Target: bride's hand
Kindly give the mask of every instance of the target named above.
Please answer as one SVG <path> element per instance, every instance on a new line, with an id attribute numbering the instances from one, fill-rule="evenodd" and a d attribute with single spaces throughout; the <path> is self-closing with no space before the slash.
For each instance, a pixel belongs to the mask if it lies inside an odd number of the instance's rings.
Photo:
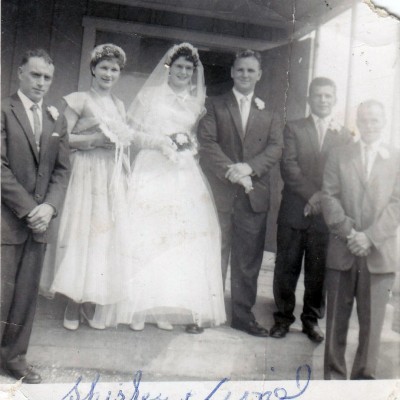
<path id="1" fill-rule="evenodd" d="M 167 136 L 163 136 L 160 140 L 160 149 L 164 156 L 166 157 L 170 160 L 176 163 L 178 159 L 177 150 L 176 144 Z"/>
<path id="2" fill-rule="evenodd" d="M 103 132 L 100 130 L 93 134 L 92 142 L 92 146 L 95 148 L 99 147 L 109 149 L 113 149 L 115 148 L 115 144 L 110 141 L 108 137 L 105 136 Z"/>

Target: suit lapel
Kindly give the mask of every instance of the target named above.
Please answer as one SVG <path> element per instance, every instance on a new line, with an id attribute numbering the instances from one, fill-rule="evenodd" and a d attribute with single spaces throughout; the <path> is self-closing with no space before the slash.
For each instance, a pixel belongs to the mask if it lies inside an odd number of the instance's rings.
<path id="1" fill-rule="evenodd" d="M 361 155 L 360 143 L 358 143 L 354 145 L 354 147 L 352 159 L 352 164 L 364 188 L 366 187 L 366 177 L 365 177 Z"/>
<path id="2" fill-rule="evenodd" d="M 49 139 L 50 139 L 50 135 L 52 134 L 53 122 L 47 111 L 47 105 L 43 103 L 42 106 L 42 132 L 40 140 L 40 160 L 42 160 L 45 155 L 47 151 Z"/>
<path id="3" fill-rule="evenodd" d="M 372 167 L 368 181 L 368 185 L 372 185 L 375 180 L 380 176 L 382 172 L 380 171 L 384 171 L 384 166 L 387 161 L 387 159 L 382 158 L 382 157 L 379 152 L 378 152 Z"/>
<path id="4" fill-rule="evenodd" d="M 35 158 L 36 162 L 39 162 L 39 156 L 35 141 L 34 134 L 31 127 L 28 117 L 22 103 L 17 94 L 12 97 L 11 107 L 12 105 L 12 110 L 15 116 L 19 122 L 25 135 L 26 135 L 28 141 L 30 145 Z"/>
<path id="5" fill-rule="evenodd" d="M 254 100 L 254 95 L 253 98 L 251 102 L 250 111 L 247 123 L 246 130 L 246 135 L 244 136 L 247 136 L 248 132 L 250 132 L 255 118 L 257 114 L 258 110 L 255 105 Z"/>
<path id="6" fill-rule="evenodd" d="M 329 127 L 325 135 L 321 151 L 322 153 L 327 151 L 327 149 L 330 149 L 335 141 L 335 137 L 339 134 L 332 131 Z"/>
<path id="7" fill-rule="evenodd" d="M 320 152 L 320 148 L 319 144 L 317 131 L 312 117 L 311 114 L 306 120 L 305 129 L 309 138 L 312 147 L 316 155 L 319 156 Z"/>
<path id="8" fill-rule="evenodd" d="M 238 104 L 234 95 L 233 92 L 230 92 L 229 95 L 226 100 L 227 107 L 229 110 L 235 126 L 241 140 L 243 142 L 244 138 L 244 134 L 242 124 L 241 116 Z"/>

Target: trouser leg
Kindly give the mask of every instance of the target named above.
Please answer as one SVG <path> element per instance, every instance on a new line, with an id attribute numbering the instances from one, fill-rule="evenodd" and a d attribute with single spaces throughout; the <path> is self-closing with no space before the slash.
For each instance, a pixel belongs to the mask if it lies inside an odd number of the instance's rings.
<path id="1" fill-rule="evenodd" d="M 290 226 L 284 225 L 278 225 L 277 236 L 277 251 L 273 282 L 273 290 L 275 302 L 277 310 L 274 314 L 275 323 L 288 326 L 294 322 L 295 318 L 293 314 L 296 302 L 295 293 L 296 288 L 301 269 L 304 250 L 304 231 L 291 228 Z"/>
<path id="2" fill-rule="evenodd" d="M 328 233 L 323 233 L 308 229 L 305 234 L 305 248 L 304 271 L 304 286 L 305 288 L 303 302 L 303 311 L 301 317 L 303 324 L 307 326 L 317 325 L 319 319 L 323 318 L 325 313 L 325 268 L 328 237 Z"/>
<path id="3" fill-rule="evenodd" d="M 24 356 L 27 351 L 35 313 L 37 300 L 41 270 L 45 252 L 46 245 L 33 241 L 30 235 L 24 245 L 20 259 L 17 268 L 17 272 L 15 276 L 14 289 L 6 326 L 4 330 L 2 341 L 2 352 L 7 363 L 20 356 Z"/>
<path id="4" fill-rule="evenodd" d="M 326 275 L 327 300 L 326 337 L 325 344 L 324 367 L 324 379 L 328 380 L 333 379 L 347 379 L 347 371 L 345 359 L 345 355 L 349 323 L 354 301 L 354 293 L 357 280 L 357 275 L 355 265 L 350 270 L 344 271 L 340 271 L 328 269 Z"/>
<path id="5" fill-rule="evenodd" d="M 253 212 L 248 197 L 243 195 L 238 197 L 235 203 L 233 222 L 232 249 L 231 250 L 231 282 L 232 304 L 232 322 L 236 322 L 247 324 L 255 319 L 251 310 L 255 303 L 257 292 L 257 282 L 262 260 L 264 249 L 266 225 L 266 213 L 257 213 Z"/>
<path id="6" fill-rule="evenodd" d="M 359 332 L 359 342 L 351 374 L 351 379 L 376 379 L 376 372 L 379 356 L 380 339 L 385 315 L 386 307 L 394 280 L 394 274 L 370 274 L 366 264 L 365 259 L 361 258 L 358 263 L 359 267 L 359 275 L 358 284 L 356 289 L 357 311 L 360 329 Z"/>
<path id="7" fill-rule="evenodd" d="M 15 281 L 22 254 L 23 254 L 24 244 L 20 244 L 16 245 L 1 245 L 1 313 L 0 330 L 1 328 L 0 343 L 1 343 L 5 327 L 7 323 L 9 313 L 14 293 L 15 285 Z"/>

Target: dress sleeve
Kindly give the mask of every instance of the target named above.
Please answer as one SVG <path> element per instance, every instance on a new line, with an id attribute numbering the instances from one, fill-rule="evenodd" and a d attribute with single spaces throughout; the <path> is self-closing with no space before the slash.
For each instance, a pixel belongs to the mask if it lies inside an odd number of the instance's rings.
<path id="1" fill-rule="evenodd" d="M 85 105 L 86 99 L 87 98 L 85 93 L 79 92 L 75 92 L 65 96 L 64 95 L 64 99 L 69 107 L 78 115 L 80 116 L 82 113 Z"/>
<path id="2" fill-rule="evenodd" d="M 99 122 L 95 116 L 89 104 L 88 100 L 88 94 L 85 92 L 75 92 L 63 97 L 68 107 L 69 112 L 65 112 L 65 116 L 68 123 L 69 131 L 74 134 L 89 133 L 99 125 Z"/>

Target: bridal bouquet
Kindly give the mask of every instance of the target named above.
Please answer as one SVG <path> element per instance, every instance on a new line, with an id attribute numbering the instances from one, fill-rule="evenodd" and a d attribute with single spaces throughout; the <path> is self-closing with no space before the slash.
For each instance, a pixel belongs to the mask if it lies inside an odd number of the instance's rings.
<path id="1" fill-rule="evenodd" d="M 192 135 L 186 132 L 179 132 L 171 135 L 169 135 L 169 137 L 173 142 L 175 146 L 177 152 L 189 151 L 192 155 L 196 155 L 197 153 L 197 142 Z"/>

